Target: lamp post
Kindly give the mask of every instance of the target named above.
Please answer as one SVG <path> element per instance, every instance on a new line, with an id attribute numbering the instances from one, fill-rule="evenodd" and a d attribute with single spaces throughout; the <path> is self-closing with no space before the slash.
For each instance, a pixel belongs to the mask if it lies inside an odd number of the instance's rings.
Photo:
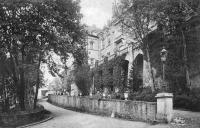
<path id="1" fill-rule="evenodd" d="M 163 85 L 166 90 L 165 77 L 165 65 L 168 53 L 168 51 L 164 48 L 166 47 L 163 47 L 160 53 L 161 57 L 162 67 L 162 73 Z"/>

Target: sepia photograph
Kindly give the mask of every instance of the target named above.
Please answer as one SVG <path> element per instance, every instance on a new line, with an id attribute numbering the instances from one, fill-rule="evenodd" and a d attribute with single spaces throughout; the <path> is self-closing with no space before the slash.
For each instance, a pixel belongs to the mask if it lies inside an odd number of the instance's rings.
<path id="1" fill-rule="evenodd" d="M 200 128 L 200 0 L 0 0 L 0 128 Z"/>

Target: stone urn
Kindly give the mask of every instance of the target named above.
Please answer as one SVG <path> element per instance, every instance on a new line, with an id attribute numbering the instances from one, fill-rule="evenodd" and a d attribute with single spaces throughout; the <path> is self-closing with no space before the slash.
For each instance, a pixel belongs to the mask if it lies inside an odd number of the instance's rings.
<path id="1" fill-rule="evenodd" d="M 106 93 L 104 91 L 103 95 L 103 99 L 107 98 L 106 97 Z"/>
<path id="2" fill-rule="evenodd" d="M 128 94 L 130 94 L 126 91 L 124 94 L 125 101 L 126 100 L 128 100 Z"/>

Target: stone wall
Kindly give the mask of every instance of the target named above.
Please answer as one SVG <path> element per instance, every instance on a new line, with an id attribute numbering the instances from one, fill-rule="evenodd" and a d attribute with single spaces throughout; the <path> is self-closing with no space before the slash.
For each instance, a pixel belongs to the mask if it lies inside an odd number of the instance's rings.
<path id="1" fill-rule="evenodd" d="M 147 121 L 156 121 L 156 116 L 157 106 L 156 102 L 151 102 L 135 101 L 123 100 L 103 99 L 96 99 L 85 97 L 73 97 L 64 95 L 60 96 L 56 95 L 49 95 L 49 102 L 50 102 L 56 105 L 66 108 L 73 108 L 84 111 L 90 112 L 92 113 L 105 114 L 109 116 L 113 115 L 112 113 L 119 117 L 126 118 L 134 120 Z"/>

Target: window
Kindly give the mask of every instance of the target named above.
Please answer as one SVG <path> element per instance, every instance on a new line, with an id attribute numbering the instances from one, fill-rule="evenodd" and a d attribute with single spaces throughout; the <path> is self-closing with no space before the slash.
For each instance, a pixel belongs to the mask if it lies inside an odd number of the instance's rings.
<path id="1" fill-rule="evenodd" d="M 122 45 L 120 46 L 119 47 L 120 52 L 124 47 L 124 45 Z"/>
<path id="2" fill-rule="evenodd" d="M 94 59 L 92 57 L 90 61 L 92 62 L 90 62 L 92 66 L 93 64 L 94 66 Z"/>
<path id="3" fill-rule="evenodd" d="M 110 38 L 108 41 L 108 47 L 111 43 Z"/>
<path id="4" fill-rule="evenodd" d="M 114 88 L 113 83 L 110 87 L 112 93 L 113 91 L 114 93 Z"/>
<path id="5" fill-rule="evenodd" d="M 90 49 L 93 49 L 94 42 L 92 41 L 90 41 Z"/>
<path id="6" fill-rule="evenodd" d="M 113 68 L 110 68 L 109 71 L 110 75 L 113 75 Z"/>
<path id="7" fill-rule="evenodd" d="M 102 60 L 103 60 L 105 56 L 103 54 L 102 56 Z"/>
<path id="8" fill-rule="evenodd" d="M 102 49 L 106 48 L 105 47 L 103 40 L 102 43 Z"/>

